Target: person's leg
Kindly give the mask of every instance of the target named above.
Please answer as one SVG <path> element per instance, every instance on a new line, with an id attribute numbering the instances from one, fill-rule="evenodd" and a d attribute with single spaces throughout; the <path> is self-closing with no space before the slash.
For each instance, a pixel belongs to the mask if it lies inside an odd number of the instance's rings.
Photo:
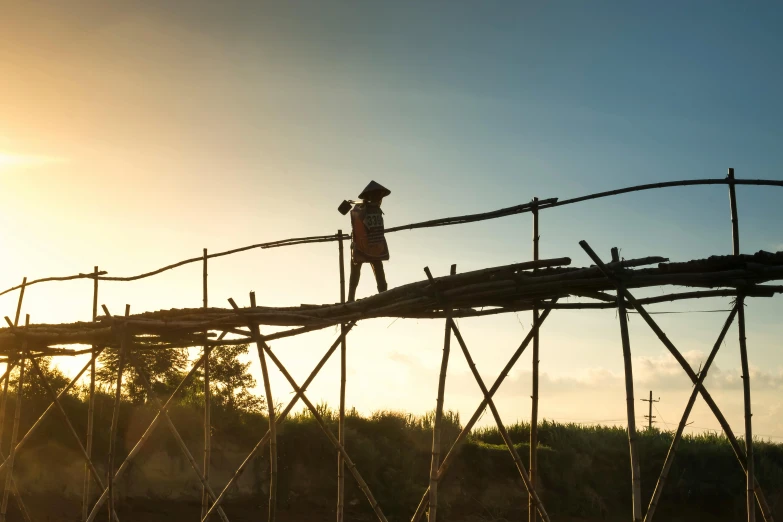
<path id="1" fill-rule="evenodd" d="M 355 301 L 355 294 L 359 283 L 361 270 L 361 263 L 356 263 L 355 265 L 352 261 L 349 279 L 349 290 L 347 302 L 351 302 Z"/>
<path id="2" fill-rule="evenodd" d="M 372 264 L 373 271 L 375 276 L 378 290 L 379 293 L 383 292 L 387 290 L 387 283 L 384 269 L 382 261 L 373 261 Z"/>

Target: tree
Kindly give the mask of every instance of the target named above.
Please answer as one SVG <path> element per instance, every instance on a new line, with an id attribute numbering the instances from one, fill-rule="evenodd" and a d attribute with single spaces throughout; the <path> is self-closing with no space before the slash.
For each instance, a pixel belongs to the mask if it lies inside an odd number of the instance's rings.
<path id="1" fill-rule="evenodd" d="M 50 396 L 47 391 L 40 377 L 29 360 L 25 361 L 25 375 L 24 384 L 22 392 L 23 400 L 41 401 L 45 402 L 50 400 Z M 36 361 L 47 381 L 53 389 L 55 393 L 59 393 L 71 381 L 63 373 L 60 369 L 52 365 L 51 357 L 37 357 Z M 17 365 L 13 371 L 9 383 L 9 394 L 15 394 L 17 389 L 19 373 L 19 366 Z"/>
<path id="2" fill-rule="evenodd" d="M 140 374 L 133 362 L 138 362 L 149 380 L 153 391 L 157 396 L 167 396 L 175 388 L 182 378 L 188 365 L 188 355 L 187 350 L 182 348 L 162 349 L 141 349 L 135 348 L 132 352 L 133 357 L 125 357 L 122 386 L 124 395 L 128 397 L 133 404 L 143 404 L 150 400 Z M 99 357 L 99 366 L 96 370 L 96 380 L 111 389 L 115 387 L 119 363 L 119 349 L 107 349 Z"/>
<path id="3" fill-rule="evenodd" d="M 243 363 L 239 360 L 239 356 L 246 355 L 250 352 L 247 344 L 233 346 L 227 345 L 214 348 L 211 353 L 210 362 L 210 381 L 213 399 L 230 411 L 247 412 L 258 412 L 263 411 L 265 403 L 262 397 L 251 394 L 250 389 L 256 386 L 256 382 L 249 370 L 251 362 Z M 200 376 L 203 384 L 203 371 Z"/>

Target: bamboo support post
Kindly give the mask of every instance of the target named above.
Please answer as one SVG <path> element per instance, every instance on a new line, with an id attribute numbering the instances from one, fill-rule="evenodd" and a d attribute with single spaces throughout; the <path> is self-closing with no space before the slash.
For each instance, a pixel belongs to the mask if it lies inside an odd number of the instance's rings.
<path id="1" fill-rule="evenodd" d="M 14 365 L 9 358 L 9 360 L 6 365 L 6 372 L 4 378 L 2 397 L 2 400 L 0 404 L 0 449 L 1 451 L 5 424 L 6 415 L 7 395 L 10 378 L 10 375 Z M 21 285 L 13 326 L 17 328 L 22 306 L 27 281 L 27 277 L 24 277 Z"/>
<path id="2" fill-rule="evenodd" d="M 728 422 L 704 385 L 698 383 L 698 377 L 680 352 L 669 339 L 646 310 L 622 284 L 585 241 L 578 242 L 609 280 L 613 281 L 618 290 L 645 321 L 683 369 L 688 376 L 695 385 L 720 424 L 743 470 L 747 475 L 746 458 Z M 756 499 L 766 522 L 772 522 L 774 518 L 769 505 L 757 480 L 753 478 Z"/>
<path id="3" fill-rule="evenodd" d="M 533 486 L 531 478 L 525 469 L 520 456 L 515 447 L 501 419 L 498 411 L 483 380 L 480 375 L 459 330 L 453 320 L 449 319 L 449 324 L 471 370 L 491 411 L 499 431 L 516 465 L 535 510 L 545 522 L 549 522 L 549 517 L 538 494 Z"/>
<path id="4" fill-rule="evenodd" d="M 5 416 L 7 389 L 13 364 L 9 361 L 6 366 L 6 370 L 0 379 L 4 384 L 2 404 L 0 407 L 0 442 L 2 441 L 3 423 Z M 22 499 L 15 480 L 12 477 L 11 491 L 14 495 L 19 509 L 25 522 L 30 522 L 30 517 L 26 507 Z M 3 466 L 0 466 L 1 471 L 8 460 L 0 447 L 0 456 L 3 460 Z M 16 446 L 16 452 L 19 452 L 19 443 Z"/>
<path id="5" fill-rule="evenodd" d="M 299 390 L 295 394 L 289 403 L 276 418 L 276 422 L 278 425 L 282 423 L 301 397 L 301 396 L 317 375 L 341 343 L 343 337 L 352 329 L 356 322 L 350 322 L 337 340 L 331 346 L 312 371 Z M 251 461 L 270 439 L 271 432 L 268 430 L 260 441 L 254 447 L 230 479 L 213 504 L 208 514 L 222 503 L 227 493 L 244 472 Z M 202 522 L 205 520 L 202 516 Z"/>
<path id="6" fill-rule="evenodd" d="M 89 458 L 92 458 L 93 435 L 94 429 L 95 389 L 95 366 L 97 346 L 92 345 L 92 356 L 90 362 L 90 378 L 88 403 L 86 451 Z M 91 492 L 90 468 L 85 463 L 83 488 L 82 511 L 82 520 L 86 521 L 89 511 Z M 99 271 L 98 266 L 94 266 L 93 293 L 92 316 L 93 323 L 97 320 L 98 292 L 98 275 Z"/>
<path id="7" fill-rule="evenodd" d="M 17 327 L 19 323 L 19 320 L 23 302 L 25 291 L 27 284 L 27 277 L 24 277 L 20 288 L 20 292 L 14 320 L 14 327 Z"/>
<path id="8" fill-rule="evenodd" d="M 540 330 L 537 330 L 533 339 L 532 360 L 532 385 L 529 453 L 529 472 L 531 487 L 535 491 L 537 478 L 538 413 L 539 389 L 539 364 Z M 533 236 L 532 240 L 534 261 L 539 261 L 539 219 L 538 198 L 534 196 L 532 209 L 533 223 Z M 529 495 L 528 504 L 528 522 L 536 522 L 536 507 L 533 495 Z M 536 303 L 533 309 L 533 322 L 537 324 L 539 317 L 539 309 Z"/>
<path id="9" fill-rule="evenodd" d="M 321 415 L 281 362 L 270 349 L 256 328 L 251 328 L 251 332 L 257 345 L 262 348 L 277 367 L 310 411 L 316 422 L 332 444 L 342 455 L 346 465 L 369 502 L 380 522 L 388 522 L 379 505 L 368 486 L 345 449 L 326 424 Z M 237 306 L 233 299 L 228 300 L 236 313 L 247 321 L 248 325 L 252 327 L 254 323 L 244 315 L 243 311 Z"/>
<path id="10" fill-rule="evenodd" d="M 16 452 L 16 445 L 20 421 L 26 361 L 24 359 L 27 346 L 27 339 L 22 340 L 22 348 L 20 351 L 21 362 L 19 365 L 19 377 L 17 382 L 15 411 L 10 444 L 9 463 L 7 467 L 6 472 L 2 502 L 0 506 L 0 522 L 5 522 L 6 518 L 8 498 L 10 492 L 13 479 L 13 471 Z M 29 315 L 26 315 L 25 329 L 29 328 Z M 19 295 L 21 304 L 23 292 Z M 18 310 L 15 322 L 18 323 Z"/>
<path id="11" fill-rule="evenodd" d="M 752 421 L 750 377 L 746 341 L 746 334 L 744 310 L 744 297 L 740 296 L 737 300 L 738 314 L 739 340 L 741 359 L 744 402 L 745 430 L 746 484 L 747 490 L 747 512 L 748 522 L 755 522 L 755 504 L 754 500 L 755 492 L 755 484 Z"/>
<path id="12" fill-rule="evenodd" d="M 346 382 L 347 350 L 345 334 L 345 323 L 341 323 L 340 328 L 341 334 L 340 353 L 341 351 L 340 370 L 340 386 L 339 409 L 338 432 L 338 439 L 341 445 L 345 446 L 345 404 Z M 337 522 L 343 522 L 344 518 L 344 501 L 345 497 L 344 468 L 344 461 L 341 453 L 338 451 L 337 460 L 337 509 L 336 518 Z M 337 234 L 338 238 L 339 275 L 340 279 L 340 300 L 341 304 L 345 304 L 345 281 L 344 258 L 344 247 L 342 230 L 338 230 Z"/>
<path id="13" fill-rule="evenodd" d="M 737 313 L 737 306 L 735 305 L 724 324 L 719 336 L 698 376 L 698 383 L 694 388 L 689 399 L 671 443 L 647 510 L 645 515 L 644 522 L 652 522 L 653 518 L 655 512 L 668 476 L 679 443 L 681 439 L 690 414 L 699 392 L 699 387 L 704 381 L 718 351 L 723 342 L 728 331 Z"/>
<path id="14" fill-rule="evenodd" d="M 744 406 L 745 428 L 746 489 L 747 517 L 749 522 L 755 522 L 755 504 L 754 500 L 755 486 L 752 427 L 751 398 L 750 379 L 746 340 L 744 305 L 744 296 L 740 295 L 737 300 L 738 310 L 739 343 L 740 349 L 742 372 Z M 740 256 L 739 230 L 735 184 L 734 169 L 729 168 L 728 172 L 731 220 L 732 224 L 732 245 L 733 255 Z"/>
<path id="15" fill-rule="evenodd" d="M 119 350 L 119 355 L 114 406 L 110 431 L 109 443 L 108 466 L 108 512 L 110 518 L 115 509 L 114 481 L 115 467 L 115 458 L 118 426 L 121 403 L 122 380 L 124 369 L 125 359 L 129 334 L 124 326 L 121 337 L 121 344 Z M 125 312 L 125 316 L 128 317 L 130 313 L 130 305 L 126 305 Z M 107 310 L 104 305 L 104 311 L 109 315 Z"/>
<path id="16" fill-rule="evenodd" d="M 640 469 L 635 418 L 634 390 L 632 361 L 625 300 L 621 291 L 617 291 L 617 304 L 620 327 L 624 366 L 629 444 L 631 468 L 632 488 L 632 498 L 633 520 L 637 522 L 642 522 L 641 485 Z M 612 248 L 612 262 L 619 262 L 618 249 Z"/>
<path id="17" fill-rule="evenodd" d="M 274 404 L 266 359 L 262 345 L 263 343 L 256 342 L 256 346 L 261 367 L 267 405 L 270 435 L 270 473 L 268 518 L 269 522 L 274 522 L 276 514 L 277 484 L 278 473 L 277 450 L 277 434 L 275 418 L 275 406 Z M 256 339 L 261 339 L 259 330 L 257 325 L 253 324 L 249 324 L 250 331 Z M 250 303 L 252 308 L 256 307 L 255 292 L 250 292 Z M 233 302 L 230 303 L 234 306 Z"/>
<path id="18" fill-rule="evenodd" d="M 737 256 L 740 254 L 738 217 L 736 196 L 735 183 L 734 185 L 735 178 L 734 169 L 729 167 L 727 176 L 730 201 L 730 206 L 732 229 L 732 245 L 733 255 Z"/>
<path id="19" fill-rule="evenodd" d="M 2 399 L 0 402 L 0 451 L 2 451 L 2 442 L 3 438 L 7 403 L 7 395 L 11 371 L 13 370 L 14 364 L 9 360 L 6 364 L 6 370 L 3 379 L 3 384 Z"/>
<path id="20" fill-rule="evenodd" d="M 438 502 L 438 472 L 440 464 L 441 429 L 446 379 L 450 350 L 451 331 L 450 320 L 450 308 L 444 301 L 436 285 L 429 268 L 425 266 L 424 270 L 438 301 L 446 313 L 442 359 L 438 383 L 435 414 L 433 422 L 433 428 L 429 490 L 429 503 L 428 518 L 429 522 L 436 522 Z M 451 275 L 455 275 L 457 265 L 453 265 Z"/>
<path id="21" fill-rule="evenodd" d="M 203 348 L 204 352 L 204 446 L 203 474 L 207 485 L 209 484 L 211 453 L 211 400 L 210 377 L 210 360 L 211 346 L 205 344 Z M 202 286 L 203 298 L 203 308 L 208 309 L 208 250 L 204 247 L 203 254 Z M 209 509 L 209 495 L 207 486 L 202 486 L 202 501 L 201 518 L 204 518 Z"/>
<path id="22" fill-rule="evenodd" d="M 459 445 L 467 436 L 478 421 L 488 404 L 487 398 L 492 398 L 497 391 L 524 351 L 532 340 L 536 332 L 547 318 L 551 312 L 552 308 L 545 308 L 538 322 L 534 324 L 520 345 L 511 357 L 496 379 L 489 391 L 489 393 L 482 401 L 472 416 L 463 428 L 442 461 L 439 468 L 438 475 L 438 481 L 443 479 L 456 453 L 456 449 Z M 429 486 L 424 493 L 410 522 L 418 522 L 424 515 L 427 509 L 429 501 Z M 556 298 L 549 303 L 554 304 L 557 300 Z"/>
<path id="23" fill-rule="evenodd" d="M 139 452 L 161 420 L 163 416 L 163 412 L 167 411 L 174 399 L 185 385 L 190 382 L 191 379 L 203 362 L 205 356 L 203 355 L 193 366 L 189 372 L 172 393 L 166 403 L 161 407 L 151 423 L 131 450 L 123 462 L 117 470 L 114 476 L 115 481 L 119 480 L 124 474 L 129 467 L 132 461 Z M 87 522 L 93 522 L 101 508 L 108 498 L 108 488 L 104 488 L 102 493 L 93 507 L 87 519 Z"/>

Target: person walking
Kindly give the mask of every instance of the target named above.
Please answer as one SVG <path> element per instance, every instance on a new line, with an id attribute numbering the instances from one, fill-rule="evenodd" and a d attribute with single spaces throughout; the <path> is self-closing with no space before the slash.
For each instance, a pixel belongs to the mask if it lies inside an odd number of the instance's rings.
<path id="1" fill-rule="evenodd" d="M 392 192 L 375 181 L 371 181 L 359 196 L 360 202 L 354 205 L 350 212 L 352 230 L 351 253 L 351 266 L 349 284 L 348 302 L 355 302 L 355 295 L 360 279 L 362 264 L 369 263 L 372 267 L 375 277 L 379 294 L 387 290 L 387 285 L 383 262 L 390 259 L 388 247 L 384 233 L 383 212 L 380 207 L 383 199 Z"/>

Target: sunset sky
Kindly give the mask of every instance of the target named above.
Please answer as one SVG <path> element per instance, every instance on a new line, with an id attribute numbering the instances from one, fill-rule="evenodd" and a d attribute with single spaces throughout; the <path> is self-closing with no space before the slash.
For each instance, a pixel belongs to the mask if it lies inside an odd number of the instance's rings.
<path id="1" fill-rule="evenodd" d="M 550 197 L 567 198 L 639 183 L 692 178 L 721 178 L 733 166 L 738 178 L 783 179 L 782 10 L 779 5 L 586 3 L 448 2 L 190 2 L 184 3 L 0 2 L 0 291 L 29 278 L 89 272 L 96 265 L 114 275 L 134 275 L 189 257 L 265 241 L 350 230 L 349 220 L 335 211 L 342 199 L 355 197 L 372 178 L 393 190 L 384 204 L 386 226 L 489 210 Z M 576 267 L 590 262 L 576 243 L 584 238 L 606 259 L 613 245 L 627 258 L 658 254 L 679 261 L 732 252 L 727 188 L 719 186 L 645 192 L 545 211 L 541 215 L 541 257 L 571 256 Z M 553 420 L 624 424 L 625 403 L 619 330 L 615 311 L 554 312 L 542 330 L 540 415 Z M 364 321 L 349 338 L 347 403 L 363 412 L 392 408 L 421 413 L 434 408 L 443 332 L 443 321 L 385 320 Z M 210 305 L 226 307 L 229 296 L 245 306 L 251 289 L 263 305 L 330 303 L 339 299 L 337 245 L 330 243 L 242 253 L 209 262 Z M 423 266 L 442 276 L 456 262 L 459 272 L 531 259 L 531 216 L 527 214 L 488 222 L 391 234 L 386 271 L 390 288 L 424 278 Z M 747 309 L 755 433 L 783 442 L 783 306 L 780 297 L 750 300 Z M 675 428 L 691 390 L 689 380 L 639 317 L 630 317 L 637 398 L 654 392 L 661 427 Z M 141 282 L 100 284 L 100 301 L 119 314 L 129 302 L 132 312 L 201 306 L 201 265 L 193 264 Z M 485 381 L 492 382 L 531 326 L 529 312 L 459 322 Z M 783 189 L 738 187 L 742 252 L 783 250 Z M 90 319 L 92 290 L 89 280 L 33 286 L 26 292 L 24 310 L 36 322 L 66 322 Z M 728 312 L 656 315 L 665 331 L 696 368 L 704 361 Z M 706 383 L 738 435 L 743 423 L 737 327 L 733 327 Z M 271 345 L 301 383 L 337 333 L 331 329 Z M 502 415 L 509 422 L 530 416 L 530 357 L 527 353 L 496 396 Z M 460 352 L 453 350 L 445 405 L 468 418 L 482 399 Z M 338 404 L 339 360 L 334 358 L 311 387 L 311 399 Z M 654 311 L 726 310 L 728 298 L 655 306 Z M 689 431 L 719 428 L 708 409 L 698 401 Z M 275 399 L 286 403 L 292 393 L 280 374 L 274 373 Z M 17 293 L 0 296 L 0 315 L 14 315 Z M 357 293 L 363 298 L 376 290 L 368 267 Z M 63 365 L 69 373 L 86 362 L 81 358 Z M 638 423 L 647 405 L 638 401 Z"/>

